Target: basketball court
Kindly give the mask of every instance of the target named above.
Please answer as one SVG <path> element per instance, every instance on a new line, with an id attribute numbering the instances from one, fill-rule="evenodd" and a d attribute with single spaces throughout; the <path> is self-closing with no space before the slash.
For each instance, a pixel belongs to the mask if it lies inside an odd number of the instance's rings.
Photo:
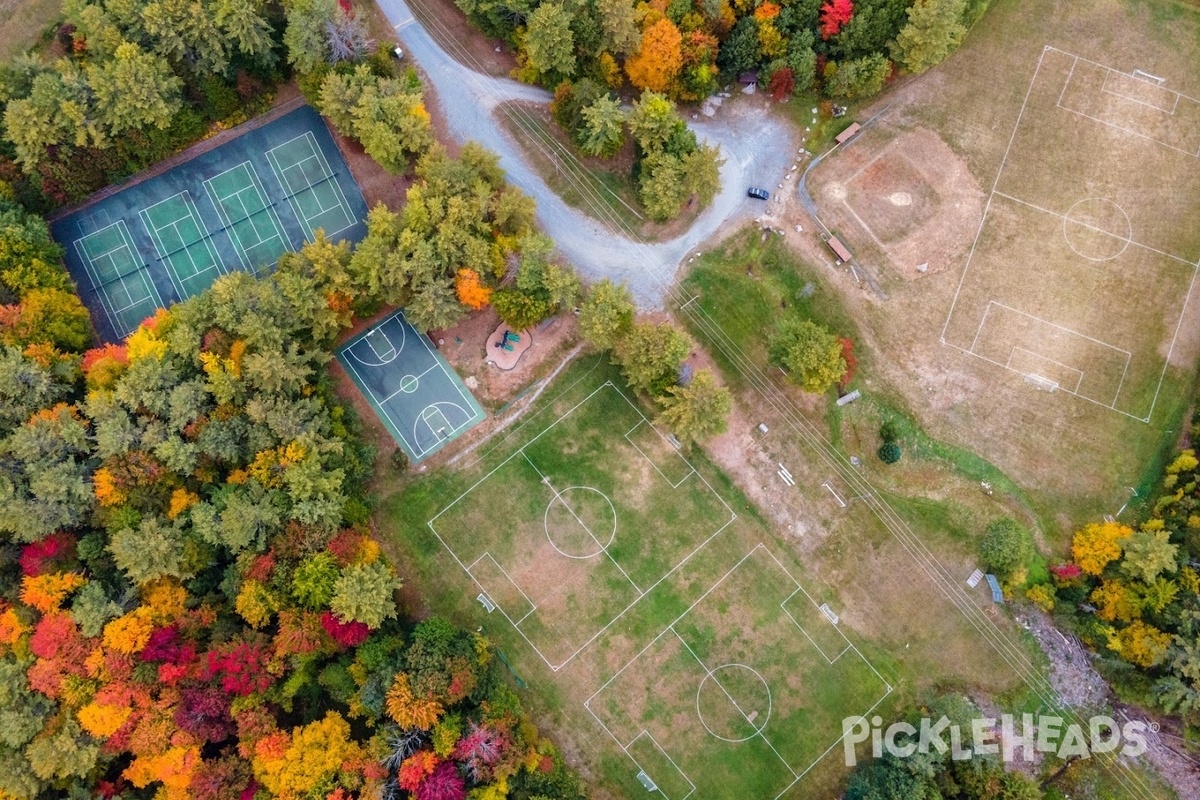
<path id="1" fill-rule="evenodd" d="M 428 339 L 406 321 L 401 312 L 397 312 L 348 342 L 338 350 L 337 358 L 401 448 L 413 462 L 425 459 L 485 418 L 484 412 L 462 381 Z"/>
<path id="2" fill-rule="evenodd" d="M 331 239 L 357 241 L 365 235 L 366 204 L 323 121 L 311 107 L 303 106 L 273 118 L 261 118 L 246 124 L 235 138 L 186 160 L 159 175 L 134 181 L 119 190 L 108 189 L 79 209 L 52 220 L 52 235 L 67 249 L 66 262 L 102 341 L 122 339 L 158 308 L 187 299 L 207 289 L 218 277 L 238 270 L 260 275 L 274 267 L 283 253 L 301 248 L 321 230 Z"/>

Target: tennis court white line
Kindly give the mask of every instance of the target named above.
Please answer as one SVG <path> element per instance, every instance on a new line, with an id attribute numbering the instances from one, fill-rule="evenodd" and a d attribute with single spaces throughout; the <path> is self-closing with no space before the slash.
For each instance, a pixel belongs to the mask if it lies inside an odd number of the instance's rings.
<path id="1" fill-rule="evenodd" d="M 214 249 L 211 239 L 211 234 L 201 219 L 188 191 L 185 190 L 141 209 L 139 215 L 148 232 L 166 272 L 178 291 L 180 299 L 185 299 L 191 296 L 182 283 L 186 279 L 178 273 L 173 263 L 167 260 L 168 256 L 173 257 L 181 253 L 185 254 L 192 266 L 192 274 L 185 278 L 190 280 L 212 270 L 219 275 L 224 274 L 219 256 Z M 154 225 L 150 217 L 150 211 L 159 206 L 179 199 L 187 213 L 186 217 L 178 217 L 170 222 L 161 226 Z M 201 238 L 187 243 L 179 230 L 178 223 L 190 218 L 194 222 Z M 202 243 L 212 262 L 211 266 L 199 268 L 190 250 L 193 245 Z M 169 252 L 161 238 L 161 232 L 171 227 L 182 244 L 181 248 Z"/>
<path id="2" fill-rule="evenodd" d="M 285 250 L 291 249 L 283 234 L 283 225 L 273 207 L 267 200 L 264 186 L 252 162 L 245 161 L 203 181 L 206 193 L 226 228 L 246 271 L 254 275 L 255 269 L 249 259 L 249 247 L 258 247 L 276 240 L 283 244 Z M 259 239 L 257 243 L 248 247 L 242 243 L 240 235 L 234 230 L 234 226 L 240 222 L 250 220 L 253 215 L 249 214 L 241 194 L 253 189 L 263 209 L 259 213 L 266 212 L 275 233 L 270 237 L 262 238 L 256 226 L 252 226 L 255 234 Z M 237 191 L 220 198 L 211 182 L 229 173 L 244 168 L 249 183 Z M 236 198 L 245 216 L 237 220 L 232 220 L 221 203 L 230 198 Z M 264 266 L 273 267 L 278 263 L 277 259 Z"/>
<path id="3" fill-rule="evenodd" d="M 137 252 L 123 220 L 119 220 L 98 230 L 74 240 L 73 244 L 93 285 L 93 290 L 99 299 L 101 307 L 109 323 L 109 327 L 122 338 L 135 328 L 126 328 L 124 324 L 118 324 L 117 316 L 148 301 L 153 302 L 153 308 L 163 307 L 164 304 L 146 268 L 136 256 Z M 123 243 L 119 246 L 106 251 L 105 256 L 122 249 L 128 251 L 132 263 L 139 265 L 136 269 L 125 276 L 119 276 L 112 280 L 119 280 L 128 298 L 132 296 L 124 278 L 135 275 L 139 277 L 145 295 L 143 299 L 117 309 L 106 287 L 113 281 L 101 281 L 95 265 L 83 245 L 84 240 L 115 227 Z"/>
<path id="4" fill-rule="evenodd" d="M 335 206 L 327 207 L 314 190 L 315 187 L 322 184 L 331 186 L 338 207 L 342 210 L 348 223 L 336 231 L 326 231 L 327 236 L 331 237 L 355 225 L 355 220 L 348 203 L 334 174 L 312 132 L 308 131 L 270 149 L 266 153 L 267 160 L 272 166 L 294 212 L 306 230 L 308 241 L 315 240 L 315 231 L 310 223 L 316 217 L 333 210 Z M 320 181 L 294 190 L 290 182 L 286 177 L 287 172 L 314 158 L 318 160 L 325 174 Z M 283 167 L 275 151 L 285 147 L 303 138 L 313 154 Z M 308 217 L 299 206 L 296 198 L 304 191 L 309 191 L 320 203 L 322 207 L 316 216 Z"/>

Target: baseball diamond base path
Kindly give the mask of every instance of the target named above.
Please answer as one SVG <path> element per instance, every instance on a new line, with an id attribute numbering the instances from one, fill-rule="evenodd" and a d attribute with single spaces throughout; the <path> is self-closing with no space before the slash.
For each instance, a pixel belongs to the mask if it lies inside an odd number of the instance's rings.
<path id="1" fill-rule="evenodd" d="M 508 180 L 537 201 L 537 219 L 565 257 L 589 280 L 609 279 L 627 284 L 641 308 L 660 308 L 679 264 L 698 246 L 723 227 L 734 227 L 753 218 L 757 210 L 745 196 L 747 185 L 776 185 L 790 168 L 797 145 L 789 125 L 769 115 L 726 116 L 719 122 L 688 122 L 702 142 L 719 147 L 725 162 L 721 169 L 722 189 L 687 232 L 672 240 L 646 245 L 616 233 L 605 224 L 569 206 L 544 183 L 496 118 L 498 104 L 509 101 L 548 103 L 552 96 L 544 90 L 511 80 L 489 77 L 462 64 L 444 50 L 414 16 L 405 0 L 376 0 L 395 29 L 406 53 L 420 64 L 436 92 L 452 135 L 461 142 L 476 141 L 499 155 Z"/>

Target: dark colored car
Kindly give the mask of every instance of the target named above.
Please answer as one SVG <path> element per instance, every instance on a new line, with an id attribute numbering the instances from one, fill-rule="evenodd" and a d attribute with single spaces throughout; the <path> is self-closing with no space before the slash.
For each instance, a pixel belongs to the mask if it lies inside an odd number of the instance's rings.
<path id="1" fill-rule="evenodd" d="M 748 197 L 756 198 L 764 201 L 769 200 L 770 195 L 769 192 L 761 188 L 752 187 L 747 190 Z"/>

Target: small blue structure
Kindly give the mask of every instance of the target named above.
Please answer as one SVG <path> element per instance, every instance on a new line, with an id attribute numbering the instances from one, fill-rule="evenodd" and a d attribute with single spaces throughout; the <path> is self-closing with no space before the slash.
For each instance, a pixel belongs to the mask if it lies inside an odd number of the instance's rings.
<path id="1" fill-rule="evenodd" d="M 985 577 L 988 584 L 991 590 L 994 602 L 998 604 L 1004 604 L 1004 597 L 1003 592 L 995 575 L 991 574 L 987 574 Z"/>

